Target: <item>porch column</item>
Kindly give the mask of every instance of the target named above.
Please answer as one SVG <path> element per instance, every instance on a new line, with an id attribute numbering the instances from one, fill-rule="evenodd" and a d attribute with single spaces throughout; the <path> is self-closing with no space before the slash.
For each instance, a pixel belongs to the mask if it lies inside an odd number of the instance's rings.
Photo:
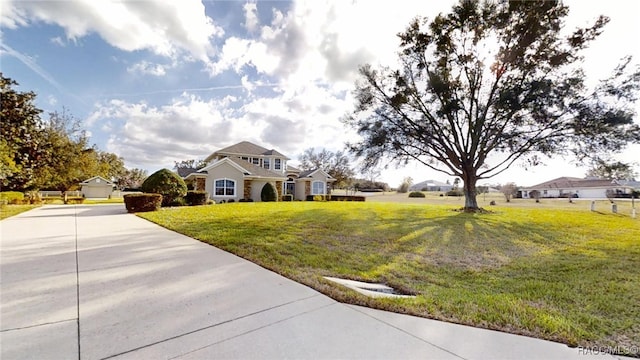
<path id="1" fill-rule="evenodd" d="M 277 200 L 280 201 L 282 200 L 282 198 L 283 192 L 282 194 L 283 182 L 281 181 L 276 181 L 276 182 Z"/>
<path id="2" fill-rule="evenodd" d="M 244 180 L 244 199 L 250 199 L 251 197 L 251 191 L 252 189 L 251 184 L 251 180 Z"/>
<path id="3" fill-rule="evenodd" d="M 205 178 L 196 178 L 196 182 L 195 189 L 197 191 L 205 191 Z"/>
<path id="4" fill-rule="evenodd" d="M 311 195 L 311 182 L 309 181 L 305 181 L 305 199 L 306 197 L 306 196 Z"/>

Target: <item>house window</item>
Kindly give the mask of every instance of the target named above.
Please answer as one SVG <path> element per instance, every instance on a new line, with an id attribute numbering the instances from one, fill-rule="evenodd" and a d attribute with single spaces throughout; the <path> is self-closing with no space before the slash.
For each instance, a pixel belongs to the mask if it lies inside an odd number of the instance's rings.
<path id="1" fill-rule="evenodd" d="M 275 159 L 274 162 L 274 169 L 277 170 L 281 170 L 282 166 L 281 161 L 281 159 Z"/>
<path id="2" fill-rule="evenodd" d="M 312 195 L 324 195 L 325 193 L 325 183 L 321 181 L 314 181 L 312 184 Z"/>
<path id="3" fill-rule="evenodd" d="M 257 158 L 252 158 L 252 163 L 255 165 L 259 165 L 260 161 L 259 160 L 261 159 Z"/>
<path id="4" fill-rule="evenodd" d="M 242 160 L 249 161 L 249 158 L 247 157 L 241 157 Z"/>
<path id="5" fill-rule="evenodd" d="M 543 193 L 543 195 L 548 195 L 548 191 L 546 190 L 544 190 Z"/>
<path id="6" fill-rule="evenodd" d="M 270 160 L 269 158 L 265 158 L 264 160 L 263 158 L 263 167 L 266 169 L 270 169 Z"/>
<path id="7" fill-rule="evenodd" d="M 214 183 L 214 192 L 215 196 L 235 196 L 235 189 L 236 181 L 229 179 L 216 179 Z"/>

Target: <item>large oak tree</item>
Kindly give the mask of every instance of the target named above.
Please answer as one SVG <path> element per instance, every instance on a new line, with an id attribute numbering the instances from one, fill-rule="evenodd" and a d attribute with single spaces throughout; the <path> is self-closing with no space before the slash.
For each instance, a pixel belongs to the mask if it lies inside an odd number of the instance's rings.
<path id="1" fill-rule="evenodd" d="M 633 120 L 633 107 L 640 85 L 640 70 L 626 57 L 610 77 L 589 88 L 582 67 L 582 52 L 601 33 L 609 18 L 600 16 L 591 27 L 565 31 L 563 22 L 570 10 L 559 1 L 461 1 L 447 14 L 440 14 L 432 20 L 417 18 L 400 34 L 399 69 L 379 68 L 365 65 L 360 68 L 361 77 L 356 84 L 356 108 L 344 118 L 347 124 L 357 129 L 362 139 L 348 147 L 368 165 L 375 166 L 384 158 L 402 162 L 413 160 L 464 181 L 465 210 L 477 211 L 476 181 L 499 174 L 518 160 L 537 165 L 541 155 L 573 155 L 579 161 L 620 150 L 630 142 L 640 142 L 640 128 Z"/>

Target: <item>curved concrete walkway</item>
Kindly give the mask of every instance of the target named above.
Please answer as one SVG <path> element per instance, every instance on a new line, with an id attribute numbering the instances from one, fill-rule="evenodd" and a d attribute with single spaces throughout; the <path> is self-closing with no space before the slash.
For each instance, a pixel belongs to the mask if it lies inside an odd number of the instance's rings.
<path id="1" fill-rule="evenodd" d="M 2 359 L 274 359 L 519 359 L 614 359 L 608 355 L 597 355 L 592 350 L 571 348 L 557 343 L 342 304 L 306 287 L 226 252 L 163 228 L 125 212 L 123 205 L 86 205 L 82 206 L 47 206 L 1 221 L 1 323 L 0 342 Z"/>

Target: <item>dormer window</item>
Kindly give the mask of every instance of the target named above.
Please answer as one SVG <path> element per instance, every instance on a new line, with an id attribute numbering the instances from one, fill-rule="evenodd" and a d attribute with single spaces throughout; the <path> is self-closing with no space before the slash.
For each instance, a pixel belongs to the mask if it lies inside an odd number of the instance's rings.
<path id="1" fill-rule="evenodd" d="M 270 169 L 270 159 L 268 158 L 264 158 L 263 161 L 263 167 L 266 169 Z"/>
<path id="2" fill-rule="evenodd" d="M 281 170 L 282 168 L 282 166 L 281 159 L 275 159 L 274 162 L 274 169 L 277 170 Z"/>

